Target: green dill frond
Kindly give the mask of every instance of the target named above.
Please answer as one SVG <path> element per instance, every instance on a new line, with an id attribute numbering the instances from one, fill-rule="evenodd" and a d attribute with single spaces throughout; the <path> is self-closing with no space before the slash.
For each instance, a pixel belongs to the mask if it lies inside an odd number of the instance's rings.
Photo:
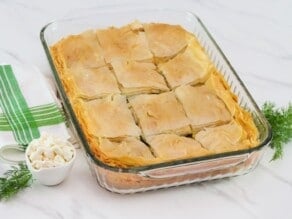
<path id="1" fill-rule="evenodd" d="M 30 186 L 32 183 L 32 176 L 30 172 L 25 164 L 22 163 L 17 166 L 12 166 L 12 169 L 9 170 L 4 173 L 4 177 L 0 177 L 0 201 L 2 200 L 6 200 L 10 198 L 23 189 Z"/>
<path id="2" fill-rule="evenodd" d="M 271 143 L 271 147 L 275 150 L 272 160 L 280 159 L 283 155 L 283 146 L 284 144 L 289 142 L 292 138 L 292 105 L 290 102 L 287 108 L 276 108 L 275 104 L 270 102 L 267 102 L 263 104 L 262 110 L 265 116 L 269 122 L 271 126 L 273 133 L 273 138 Z"/>

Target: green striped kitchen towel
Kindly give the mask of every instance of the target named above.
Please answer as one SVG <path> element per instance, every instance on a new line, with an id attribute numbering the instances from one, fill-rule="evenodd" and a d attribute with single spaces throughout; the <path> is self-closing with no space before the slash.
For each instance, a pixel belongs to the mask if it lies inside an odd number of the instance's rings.
<path id="1" fill-rule="evenodd" d="M 18 143 L 19 144 L 24 146 L 34 139 L 39 137 L 41 132 L 46 132 L 66 139 L 70 137 L 66 127 L 64 114 L 56 98 L 49 85 L 45 81 L 42 75 L 35 69 L 27 65 L 16 65 L 2 64 L 0 67 L 0 146 Z"/>

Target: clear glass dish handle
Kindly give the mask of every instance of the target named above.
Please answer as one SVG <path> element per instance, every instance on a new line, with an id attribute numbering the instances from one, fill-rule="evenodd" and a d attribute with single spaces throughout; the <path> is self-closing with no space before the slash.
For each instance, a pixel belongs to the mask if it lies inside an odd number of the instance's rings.
<path id="1" fill-rule="evenodd" d="M 195 174 L 204 173 L 211 171 L 221 170 L 235 166 L 240 164 L 244 162 L 249 158 L 249 154 L 245 154 L 241 155 L 229 157 L 226 157 L 219 159 L 218 158 L 211 161 L 210 160 L 206 161 L 198 162 L 194 164 L 184 164 L 178 165 L 174 167 L 170 167 L 158 168 L 154 170 L 141 171 L 140 174 L 144 177 L 146 177 L 156 179 L 160 179 L 180 176 L 187 175 Z"/>

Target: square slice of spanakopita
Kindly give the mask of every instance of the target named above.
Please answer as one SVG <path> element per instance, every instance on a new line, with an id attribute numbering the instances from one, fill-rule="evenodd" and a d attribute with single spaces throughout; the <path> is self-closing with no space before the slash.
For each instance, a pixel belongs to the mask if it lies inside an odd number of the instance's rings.
<path id="1" fill-rule="evenodd" d="M 190 125 L 189 127 L 190 122 L 186 116 L 181 104 L 177 100 L 173 92 L 165 92 L 167 93 L 155 94 L 146 94 L 134 96 L 129 98 L 129 102 L 132 108 L 137 122 L 139 123 L 145 137 L 146 136 L 164 133 L 175 133 L 181 135 L 191 134 Z"/>
<path id="2" fill-rule="evenodd" d="M 101 49 L 98 42 L 97 37 L 94 31 L 90 30 L 82 33 L 78 35 L 72 35 L 68 37 L 63 39 L 54 46 L 57 50 L 61 59 L 62 59 L 64 63 L 66 68 L 71 68 L 77 65 L 78 66 L 80 65 L 84 67 L 93 68 L 104 66 L 105 64 Z"/>
<path id="3" fill-rule="evenodd" d="M 223 101 L 211 90 L 204 85 L 198 86 L 184 85 L 186 86 L 181 86 L 175 89 L 175 93 L 179 100 L 182 104 L 187 116 L 190 120 L 193 129 L 196 130 L 206 126 L 223 124 L 229 122 L 232 118 L 230 113 L 226 107 Z"/>
<path id="4" fill-rule="evenodd" d="M 85 68 L 80 66 L 76 66 L 69 70 L 68 76 L 72 82 L 70 87 L 73 91 L 77 97 L 81 97 L 87 99 L 92 99 L 102 97 L 111 94 L 115 94 L 120 93 L 119 87 L 115 77 L 109 68 L 105 66 L 98 68 Z"/>
<path id="5" fill-rule="evenodd" d="M 83 120 L 89 134 L 98 137 L 114 138 L 127 137 L 127 136 L 134 137 L 139 137 L 141 133 L 140 129 L 135 123 L 134 119 L 129 109 L 126 101 L 126 97 L 116 94 L 101 99 L 97 99 L 89 101 L 84 101 L 82 105 L 83 113 Z"/>
<path id="6" fill-rule="evenodd" d="M 143 24 L 143 25 L 149 46 L 150 49 L 156 58 L 163 59 L 165 59 L 170 58 L 174 56 L 186 47 L 188 42 L 188 33 L 182 27 L 178 25 L 174 25 L 159 23 L 149 23 L 147 24 Z"/>
<path id="7" fill-rule="evenodd" d="M 156 157 L 161 159 L 163 160 L 182 159 L 187 158 L 198 157 L 210 154 L 210 153 L 207 149 L 203 148 L 199 142 L 191 138 L 175 135 L 177 134 L 158 134 L 160 135 L 155 135 L 147 137 L 146 136 L 146 140 L 151 147 Z"/>
<path id="8" fill-rule="evenodd" d="M 241 149 L 245 149 L 249 148 L 250 143 L 248 139 L 247 138 L 246 133 L 244 130 L 236 121 L 232 120 L 230 123 L 214 127 L 207 127 L 202 130 L 196 134 L 194 136 L 195 139 L 202 144 L 202 146 L 211 151 L 214 153 L 221 153 L 231 151 L 236 151 Z"/>
<path id="9" fill-rule="evenodd" d="M 188 46 L 184 51 L 168 61 L 160 64 L 157 66 L 166 79 L 171 88 L 174 88 L 181 85 L 191 84 L 192 85 L 205 82 L 209 75 L 212 66 L 207 56 L 197 41 L 193 39 Z"/>
<path id="10" fill-rule="evenodd" d="M 134 137 L 126 137 L 117 140 L 104 138 L 98 138 L 98 146 L 101 152 L 102 153 L 108 158 L 114 159 L 118 159 L 118 160 L 128 164 L 142 164 L 152 162 L 150 161 L 155 159 L 151 152 L 149 147 L 141 141 L 138 139 Z"/>
<path id="11" fill-rule="evenodd" d="M 163 76 L 159 74 L 156 70 L 156 66 L 152 63 L 146 63 L 134 61 L 122 60 L 116 60 L 111 63 L 116 76 L 118 81 L 121 86 L 121 90 L 123 94 L 130 95 L 145 93 L 158 93 L 169 90 L 164 80 Z"/>
<path id="12" fill-rule="evenodd" d="M 148 47 L 148 43 L 145 36 L 145 33 L 140 31 L 133 31 L 129 25 L 120 28 L 112 27 L 107 29 L 97 30 L 96 33 L 106 61 L 108 64 L 117 59 L 123 59 L 141 61 L 151 61 L 153 56 L 151 52 Z"/>

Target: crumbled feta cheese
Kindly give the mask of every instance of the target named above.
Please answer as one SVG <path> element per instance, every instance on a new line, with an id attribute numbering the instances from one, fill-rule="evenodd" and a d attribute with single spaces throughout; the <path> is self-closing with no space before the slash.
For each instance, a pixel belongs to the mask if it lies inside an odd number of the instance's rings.
<path id="1" fill-rule="evenodd" d="M 66 141 L 64 141 L 56 137 L 50 135 L 46 133 L 42 133 L 39 139 L 35 139 L 29 144 L 28 148 L 27 155 L 34 169 L 50 168 L 59 166 L 63 165 L 68 162 L 70 162 L 74 155 L 74 150 L 73 146 Z"/>

